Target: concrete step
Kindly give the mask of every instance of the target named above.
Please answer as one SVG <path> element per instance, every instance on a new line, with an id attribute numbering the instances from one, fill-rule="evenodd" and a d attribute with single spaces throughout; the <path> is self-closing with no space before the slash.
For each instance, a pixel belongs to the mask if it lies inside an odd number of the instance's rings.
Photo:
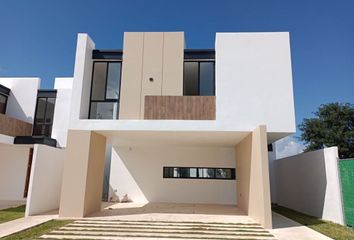
<path id="1" fill-rule="evenodd" d="M 211 222 L 203 221 L 205 222 L 195 221 L 169 221 L 149 220 L 121 220 L 115 219 L 117 220 L 99 219 L 87 219 L 83 218 L 85 219 L 78 219 L 75 221 L 80 222 L 106 222 L 112 222 L 137 223 L 141 224 L 148 223 L 152 223 L 161 224 L 165 223 L 169 224 L 174 223 L 179 224 L 177 223 L 184 224 L 209 224 L 214 225 L 212 224 L 223 225 L 249 225 L 260 226 L 260 224 L 252 222 Z"/>
<path id="2" fill-rule="evenodd" d="M 59 229 L 72 230 L 97 230 L 114 231 L 118 231 L 127 229 L 134 230 L 143 230 L 148 229 L 153 230 L 157 230 L 180 231 L 195 231 L 202 230 L 206 231 L 227 232 L 267 232 L 267 231 L 261 228 L 257 229 L 241 228 L 224 228 L 210 227 L 200 226 L 182 227 L 176 226 L 178 227 L 170 226 L 142 226 L 144 225 L 139 226 L 127 225 L 117 226 L 113 226 L 91 225 L 79 224 L 73 225 L 75 224 L 70 224 L 63 227 Z"/>
<path id="3" fill-rule="evenodd" d="M 183 238 L 179 237 L 175 238 L 171 237 L 166 238 L 162 237 L 148 237 L 150 238 L 144 237 L 126 237 L 128 236 L 122 237 L 101 236 L 97 237 L 87 236 L 67 235 L 43 235 L 39 240 L 47 239 L 48 240 L 100 240 L 141 240 L 145 239 L 150 240 L 191 240 L 196 238 Z M 275 240 L 277 239 L 271 238 L 239 238 L 235 240 Z M 209 240 L 225 240 L 225 238 L 208 238 L 206 239 Z"/>
<path id="4" fill-rule="evenodd" d="M 199 230 L 181 231 L 171 230 L 167 230 L 161 229 L 163 230 L 150 229 L 121 229 L 117 231 L 105 230 L 100 229 L 100 230 L 87 229 L 81 230 L 75 230 L 61 229 L 53 231 L 51 232 L 55 233 L 59 233 L 63 234 L 68 233 L 73 234 L 80 233 L 78 234 L 105 235 L 109 234 L 114 235 L 119 235 L 120 233 L 135 234 L 177 234 L 204 235 L 231 236 L 270 236 L 269 232 L 260 232 L 238 231 L 219 231 Z"/>
<path id="5" fill-rule="evenodd" d="M 237 223 L 229 224 L 219 223 L 197 222 L 169 222 L 149 221 L 145 222 L 135 221 L 110 221 L 88 220 L 78 220 L 73 223 L 76 224 L 89 224 L 96 225 L 94 224 L 105 225 L 111 225 L 109 226 L 118 225 L 134 225 L 155 226 L 155 225 L 162 226 L 206 226 L 210 227 L 229 228 L 239 228 L 243 227 L 252 228 L 262 228 L 259 224 L 247 223 Z"/>
<path id="6" fill-rule="evenodd" d="M 151 225 L 145 224 L 101 224 L 97 223 L 95 224 L 77 223 L 73 223 L 65 226 L 70 227 L 82 227 L 91 228 L 93 227 L 108 228 L 153 228 L 180 229 L 188 229 L 195 228 L 193 229 L 204 228 L 222 230 L 226 230 L 224 231 L 231 230 L 263 230 L 263 228 L 259 227 L 240 226 L 230 227 L 219 226 L 201 225 L 202 224 L 194 225 L 173 225 L 175 224 L 167 225 L 161 225 L 153 224 L 155 225 L 149 224 Z"/>
<path id="7" fill-rule="evenodd" d="M 147 238 L 156 237 L 163 237 L 167 238 L 176 237 L 198 239 L 245 239 L 243 238 L 250 239 L 256 239 L 260 238 L 273 237 L 269 233 L 263 234 L 265 233 L 256 233 L 258 234 L 252 233 L 243 232 L 237 233 L 224 233 L 214 234 L 207 232 L 170 232 L 172 233 L 166 232 L 159 232 L 155 231 L 151 232 L 145 231 L 146 232 L 122 231 L 118 232 L 106 231 L 78 231 L 56 230 L 47 235 L 53 234 L 56 235 L 73 235 L 90 236 L 94 236 L 94 238 L 101 236 L 118 237 L 149 237 Z"/>

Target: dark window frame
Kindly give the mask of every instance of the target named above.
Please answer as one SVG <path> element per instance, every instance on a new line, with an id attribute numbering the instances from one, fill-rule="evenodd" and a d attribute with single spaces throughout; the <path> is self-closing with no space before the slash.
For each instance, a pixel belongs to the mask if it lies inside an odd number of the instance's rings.
<path id="1" fill-rule="evenodd" d="M 187 167 L 169 166 L 164 166 L 163 169 L 163 178 L 170 179 L 189 179 L 208 180 L 236 180 L 236 169 L 234 168 L 213 167 Z M 166 176 L 166 169 L 175 169 L 173 168 L 188 169 L 196 169 L 197 175 L 196 177 L 182 177 Z M 232 170 L 231 171 L 231 177 L 229 178 L 222 178 L 216 177 L 216 169 Z M 211 177 L 199 177 L 199 169 L 210 169 L 214 170 L 214 177 L 210 178 Z"/>
<path id="2" fill-rule="evenodd" d="M 54 114 L 55 110 L 56 100 L 57 91 L 55 90 L 39 90 L 37 94 L 36 104 L 34 118 L 33 126 L 32 131 L 32 136 L 42 136 L 51 137 L 53 122 L 54 124 Z M 43 99 L 44 97 L 46 100 L 46 102 L 44 112 L 44 123 L 37 123 L 37 117 L 36 119 L 38 109 L 38 105 L 39 99 Z M 52 120 L 50 123 L 46 123 L 46 117 L 48 101 L 49 97 L 50 99 L 54 99 L 54 108 L 53 113 Z M 35 130 L 36 126 L 43 126 L 43 125 L 47 126 L 51 126 L 49 134 L 49 136 L 47 136 L 43 134 L 37 135 L 39 134 L 35 134 Z"/>
<path id="3" fill-rule="evenodd" d="M 185 81 L 184 76 L 183 77 L 183 96 L 215 96 L 215 85 L 216 87 L 215 78 L 215 59 L 184 59 L 183 66 L 183 75 L 184 75 L 184 67 L 186 66 L 184 66 L 186 62 L 197 62 L 198 64 L 198 95 L 186 95 L 185 90 Z M 206 63 L 213 63 L 213 95 L 201 95 L 200 88 L 200 63 L 203 63 L 201 62 Z"/>
<path id="4" fill-rule="evenodd" d="M 0 93 L 1 96 L 5 97 L 5 101 L 4 105 L 5 105 L 3 112 L 0 112 L 2 114 L 6 114 L 8 99 L 8 95 L 6 95 L 2 93 Z"/>
<path id="5" fill-rule="evenodd" d="M 111 120 L 115 120 L 119 119 L 119 106 L 121 93 L 121 89 L 122 65 L 122 60 L 118 59 L 109 59 L 99 60 L 97 59 L 93 61 L 92 68 L 91 80 L 90 93 L 89 104 L 88 119 L 93 120 L 98 120 L 95 118 L 91 118 L 91 107 L 92 103 L 96 102 L 97 103 L 107 103 L 105 102 L 117 103 L 117 110 L 118 108 L 117 114 L 116 118 L 112 118 Z M 96 63 L 106 63 L 107 65 L 106 69 L 106 73 L 105 75 L 106 77 L 104 85 L 104 91 L 105 89 L 104 96 L 104 100 L 92 100 L 93 82 L 94 72 Z M 115 99 L 107 98 L 107 83 L 108 79 L 109 63 L 113 63 L 117 62 L 120 63 L 120 72 L 119 91 L 119 95 L 118 99 Z M 101 120 L 103 119 L 98 119 Z M 104 119 L 107 120 L 109 119 Z"/>
<path id="6" fill-rule="evenodd" d="M 184 52 L 184 59 L 187 60 L 195 59 L 196 60 L 211 60 L 215 61 L 215 49 L 185 49 Z"/>
<path id="7" fill-rule="evenodd" d="M 4 97 L 5 99 L 5 103 L 4 112 L 0 112 L 0 113 L 5 114 L 6 114 L 7 104 L 8 102 L 8 98 L 10 94 L 10 89 L 0 84 L 0 95 Z"/>
<path id="8" fill-rule="evenodd" d="M 92 59 L 97 60 L 101 59 L 106 60 L 122 60 L 123 56 L 123 51 L 121 50 L 106 49 L 102 49 L 100 50 L 96 49 L 92 51 Z"/>

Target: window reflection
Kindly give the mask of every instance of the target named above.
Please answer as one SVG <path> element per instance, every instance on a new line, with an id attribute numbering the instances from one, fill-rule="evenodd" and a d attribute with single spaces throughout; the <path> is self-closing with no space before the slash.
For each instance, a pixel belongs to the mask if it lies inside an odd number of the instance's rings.
<path id="1" fill-rule="evenodd" d="M 90 119 L 115 119 L 117 115 L 118 110 L 117 109 L 117 105 L 119 105 L 115 102 L 92 102 L 91 107 L 91 112 Z"/>
<path id="2" fill-rule="evenodd" d="M 33 135 L 36 136 L 43 136 L 50 137 L 51 135 L 52 130 L 53 120 L 55 105 L 55 101 L 56 99 L 52 97 L 41 97 L 37 98 L 37 103 L 35 117 L 33 129 Z"/>
<path id="3" fill-rule="evenodd" d="M 7 96 L 0 94 L 0 113 L 5 114 L 6 110 L 7 98 Z"/>
<path id="4" fill-rule="evenodd" d="M 184 61 L 183 85 L 183 95 L 188 96 L 215 96 L 215 63 L 210 61 Z"/>
<path id="5" fill-rule="evenodd" d="M 163 170 L 163 174 L 164 178 L 187 178 L 208 179 L 235 179 L 235 169 L 233 168 L 210 168 L 200 167 L 202 168 L 194 167 L 164 167 Z"/>
<path id="6" fill-rule="evenodd" d="M 94 62 L 93 68 L 92 84 L 90 104 L 90 108 L 89 119 L 118 119 L 118 107 L 120 91 L 121 73 L 121 62 L 106 62 L 101 61 L 99 62 Z"/>

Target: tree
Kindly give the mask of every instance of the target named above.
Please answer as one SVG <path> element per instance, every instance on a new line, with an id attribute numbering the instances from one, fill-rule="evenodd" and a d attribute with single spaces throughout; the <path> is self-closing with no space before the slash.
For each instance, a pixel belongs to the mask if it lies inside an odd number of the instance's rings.
<path id="1" fill-rule="evenodd" d="M 302 131 L 300 138 L 306 145 L 305 151 L 309 151 L 321 149 L 325 147 L 338 146 L 339 156 L 341 158 L 354 158 L 354 105 L 349 103 L 330 103 L 321 105 L 315 113 L 315 118 L 305 118 L 298 128 Z"/>

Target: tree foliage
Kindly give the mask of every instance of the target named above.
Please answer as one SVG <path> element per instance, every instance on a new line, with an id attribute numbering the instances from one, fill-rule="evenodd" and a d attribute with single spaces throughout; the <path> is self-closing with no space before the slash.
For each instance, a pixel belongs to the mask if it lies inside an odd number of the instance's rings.
<path id="1" fill-rule="evenodd" d="M 325 147 L 338 146 L 339 156 L 341 158 L 354 158 L 354 105 L 349 103 L 330 103 L 321 105 L 315 113 L 315 118 L 305 118 L 298 128 L 302 131 L 300 138 L 306 145 L 305 151 L 309 151 L 321 149 Z"/>

